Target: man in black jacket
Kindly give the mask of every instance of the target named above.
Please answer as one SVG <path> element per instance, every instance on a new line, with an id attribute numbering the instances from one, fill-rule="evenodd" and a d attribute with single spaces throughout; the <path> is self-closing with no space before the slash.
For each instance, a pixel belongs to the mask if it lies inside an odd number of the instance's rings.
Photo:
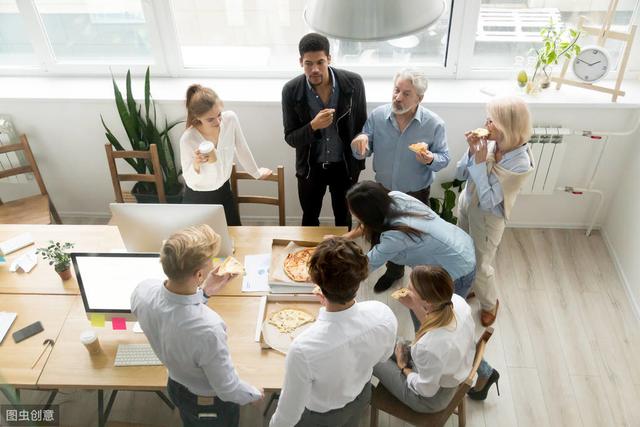
<path id="1" fill-rule="evenodd" d="M 336 226 L 351 226 L 351 218 L 346 201 L 346 192 L 357 180 L 366 162 L 354 158 L 351 153 L 350 142 L 361 130 L 367 118 L 365 94 L 363 80 L 358 74 L 330 67 L 329 39 L 319 34 L 311 33 L 304 36 L 299 43 L 300 63 L 305 73 L 285 83 L 282 93 L 283 123 L 286 143 L 296 149 L 296 175 L 298 179 L 298 192 L 303 213 L 302 226 L 318 226 L 322 202 L 328 185 L 330 193 Z"/>

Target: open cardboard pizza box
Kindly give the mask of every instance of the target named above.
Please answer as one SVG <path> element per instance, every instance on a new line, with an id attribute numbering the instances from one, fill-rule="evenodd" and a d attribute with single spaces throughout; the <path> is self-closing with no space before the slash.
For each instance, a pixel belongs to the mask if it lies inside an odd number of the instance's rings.
<path id="1" fill-rule="evenodd" d="M 273 239 L 271 251 L 271 262 L 269 270 L 269 285 L 272 293 L 278 293 L 295 294 L 300 293 L 307 294 L 311 294 L 315 285 L 310 282 L 297 282 L 288 277 L 284 270 L 284 261 L 289 254 L 296 252 L 304 248 L 317 246 L 319 242 L 304 241 L 298 240 Z"/>
<path id="2" fill-rule="evenodd" d="M 266 295 L 261 298 L 260 308 L 258 314 L 255 335 L 255 341 L 260 343 L 261 347 L 265 349 L 271 348 L 285 355 L 294 339 L 313 324 L 317 319 L 321 304 L 315 295 Z M 300 310 L 314 317 L 313 322 L 303 324 L 291 332 L 287 333 L 280 332 L 276 327 L 268 322 L 272 314 L 283 309 L 293 309 Z"/>

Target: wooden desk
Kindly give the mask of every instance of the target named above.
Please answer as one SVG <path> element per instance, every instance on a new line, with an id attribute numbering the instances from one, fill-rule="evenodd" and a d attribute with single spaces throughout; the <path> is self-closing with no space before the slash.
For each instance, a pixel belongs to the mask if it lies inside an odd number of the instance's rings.
<path id="1" fill-rule="evenodd" d="M 346 233 L 347 227 L 309 227 L 285 226 L 281 227 L 277 226 L 244 226 L 242 227 L 229 227 L 230 235 L 234 242 L 234 255 L 240 262 L 244 263 L 244 257 L 247 255 L 270 253 L 273 239 L 284 239 L 314 241 L 321 242 L 324 235 L 330 234 L 339 235 Z M 252 293 L 242 293 L 241 289 L 242 285 L 242 277 L 239 277 L 232 281 L 221 291 L 219 295 L 234 296 L 259 296 L 267 294 L 258 292 Z"/>
<path id="2" fill-rule="evenodd" d="M 0 300 L 0 311 L 16 312 L 17 316 L 0 347 L 0 383 L 8 384 L 18 387 L 35 387 L 38 379 L 52 350 L 48 348 L 33 369 L 31 367 L 41 353 L 44 348 L 42 344 L 45 339 L 52 339 L 57 342 L 61 329 L 73 304 L 77 297 L 60 295 L 1 295 Z M 44 331 L 16 344 L 11 335 L 16 331 L 37 321 L 41 321 Z"/>
<path id="3" fill-rule="evenodd" d="M 9 266 L 15 259 L 29 250 L 46 245 L 49 240 L 72 242 L 76 244 L 74 251 L 91 252 L 108 252 L 114 249 L 125 250 L 117 227 L 105 225 L 0 225 L 0 242 L 25 232 L 30 232 L 35 240 L 35 244 L 9 255 L 7 265 L 0 267 L 0 293 L 67 294 L 78 295 L 79 291 L 75 277 L 63 282 L 51 266 L 41 259 L 36 267 L 29 273 L 9 273 Z M 270 252 L 271 242 L 274 238 L 298 240 L 321 241 L 325 234 L 342 234 L 347 231 L 345 227 L 292 227 L 248 226 L 246 227 L 229 227 L 230 236 L 234 241 L 235 251 L 234 256 L 243 262 L 245 255 Z M 249 295 L 241 293 L 242 278 L 237 278 L 226 286 L 220 295 Z M 262 295 L 265 293 L 255 293 L 251 295 Z"/>
<path id="4" fill-rule="evenodd" d="M 166 386 L 167 372 L 163 366 L 129 367 L 117 367 L 113 366 L 118 344 L 148 342 L 144 334 L 135 333 L 131 330 L 123 331 L 113 331 L 108 323 L 104 328 L 95 328 L 104 353 L 92 357 L 78 339 L 82 331 L 91 328 L 90 323 L 86 316 L 80 297 L 75 297 L 73 307 L 62 329 L 58 341 L 47 362 L 37 383 L 39 388 L 46 389 L 80 388 L 85 389 L 150 390 L 160 390 Z M 251 384 L 269 390 L 279 390 L 282 386 L 284 375 L 284 356 L 272 350 L 263 350 L 258 342 L 254 342 L 256 322 L 261 299 L 257 297 L 237 297 L 213 296 L 208 304 L 221 315 L 228 327 L 228 339 L 232 360 L 241 378 Z"/>
<path id="5" fill-rule="evenodd" d="M 0 294 L 12 293 L 17 294 L 59 294 L 78 295 L 79 291 L 75 277 L 63 282 L 53 268 L 44 260 L 39 257 L 38 265 L 29 273 L 9 273 L 9 266 L 16 259 L 25 253 L 36 248 L 47 246 L 49 240 L 75 243 L 74 251 L 106 252 L 116 249 L 124 249 L 124 245 L 117 228 L 112 226 L 94 225 L 30 225 L 0 224 L 0 241 L 6 240 L 22 233 L 29 232 L 36 243 L 7 256 L 7 264 L 0 267 Z"/>

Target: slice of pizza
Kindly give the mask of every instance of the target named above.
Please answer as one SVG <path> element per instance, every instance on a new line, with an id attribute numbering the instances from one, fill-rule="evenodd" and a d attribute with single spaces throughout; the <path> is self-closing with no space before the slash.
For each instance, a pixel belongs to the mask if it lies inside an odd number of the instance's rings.
<path id="1" fill-rule="evenodd" d="M 288 334 L 294 331 L 302 325 L 315 321 L 315 317 L 305 311 L 297 309 L 285 308 L 271 314 L 267 322 L 272 325 L 282 333 Z"/>
<path id="2" fill-rule="evenodd" d="M 408 147 L 410 150 L 416 153 L 424 152 L 428 151 L 428 144 L 424 142 L 417 142 L 419 143 L 412 144 Z"/>
<path id="3" fill-rule="evenodd" d="M 308 270 L 308 263 L 315 249 L 316 248 L 306 248 L 295 252 L 288 254 L 284 261 L 283 269 L 286 275 L 292 280 L 296 282 L 308 282 L 310 278 Z"/>
<path id="4" fill-rule="evenodd" d="M 244 268 L 242 264 L 235 258 L 229 255 L 220 266 L 218 272 L 219 275 L 229 274 L 236 275 L 240 275 L 244 273 Z"/>
<path id="5" fill-rule="evenodd" d="M 476 129 L 472 131 L 472 133 L 479 137 L 486 137 L 489 135 L 489 131 L 487 129 L 483 128 L 476 128 Z"/>
<path id="6" fill-rule="evenodd" d="M 403 297 L 407 296 L 410 294 L 410 290 L 407 288 L 402 288 L 395 291 L 391 294 L 391 297 L 398 300 Z"/>

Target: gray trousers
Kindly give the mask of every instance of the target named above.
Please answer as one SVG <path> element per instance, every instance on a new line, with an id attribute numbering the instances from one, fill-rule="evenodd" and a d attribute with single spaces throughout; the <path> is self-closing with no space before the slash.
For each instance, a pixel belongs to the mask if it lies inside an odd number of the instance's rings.
<path id="1" fill-rule="evenodd" d="M 374 366 L 373 375 L 377 377 L 387 390 L 398 399 L 416 412 L 427 413 L 432 413 L 441 411 L 449 404 L 455 394 L 457 387 L 449 388 L 441 387 L 434 396 L 426 397 L 420 395 L 416 393 L 408 387 L 407 379 L 398 367 L 395 361 L 390 359 Z"/>
<path id="2" fill-rule="evenodd" d="M 301 418 L 295 427 L 358 427 L 360 419 L 366 407 L 369 403 L 371 399 L 371 385 L 368 381 L 361 393 L 351 402 L 341 408 L 322 413 L 311 411 L 305 408 Z"/>

